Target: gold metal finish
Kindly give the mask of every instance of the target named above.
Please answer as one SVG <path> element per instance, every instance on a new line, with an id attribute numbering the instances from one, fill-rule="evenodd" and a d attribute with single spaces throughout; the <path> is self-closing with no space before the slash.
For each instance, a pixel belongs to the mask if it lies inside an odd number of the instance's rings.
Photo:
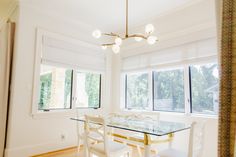
<path id="1" fill-rule="evenodd" d="M 117 34 L 112 32 L 110 33 L 102 33 L 102 35 L 113 37 L 118 37 L 122 39 L 123 40 L 127 40 L 125 39 L 139 37 L 145 39 L 146 41 L 151 34 L 149 33 L 145 35 L 137 34 L 135 34 L 129 35 L 129 28 L 128 30 L 129 24 L 129 4 L 128 0 L 126 0 L 126 18 L 125 22 L 126 20 L 125 25 L 125 33 L 124 37 L 121 36 Z M 107 43 L 105 44 L 100 45 L 102 46 L 112 46 L 116 44 L 114 43 Z M 156 41 L 158 41 L 157 39 Z"/>
<path id="2" fill-rule="evenodd" d="M 118 35 L 114 33 L 104 33 L 104 35 L 116 37 L 119 37 L 123 40 L 127 40 L 125 39 L 139 37 L 145 39 L 149 38 L 144 36 L 145 35 L 135 34 L 134 34 L 123 37 L 123 38 Z M 116 44 L 114 43 L 110 43 L 106 44 L 102 44 L 102 46 L 111 46 Z"/>
<path id="3" fill-rule="evenodd" d="M 151 144 L 151 140 L 150 135 L 149 135 L 145 133 L 144 134 L 144 145 L 150 145 Z"/>
<path id="4" fill-rule="evenodd" d="M 126 32 L 125 36 L 127 39 L 128 35 L 128 0 L 126 0 Z"/>
<path id="5" fill-rule="evenodd" d="M 170 142 L 173 141 L 174 135 L 173 133 L 169 134 L 168 133 L 168 137 L 167 139 L 159 140 L 152 140 L 149 134 L 144 133 L 144 138 L 142 139 L 131 137 L 127 136 L 114 133 L 108 133 L 109 135 L 122 139 L 129 140 L 135 142 L 143 143 L 145 145 L 157 144 Z"/>

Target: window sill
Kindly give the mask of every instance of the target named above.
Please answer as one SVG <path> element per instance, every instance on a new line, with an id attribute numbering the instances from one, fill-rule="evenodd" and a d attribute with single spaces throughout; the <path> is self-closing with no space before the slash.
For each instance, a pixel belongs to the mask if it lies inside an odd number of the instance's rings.
<path id="1" fill-rule="evenodd" d="M 67 109 L 69 110 L 58 110 L 42 111 L 38 111 L 34 113 L 31 114 L 33 115 L 31 115 L 33 119 L 37 119 L 50 118 L 67 117 L 72 117 L 74 115 L 75 111 L 71 109 Z"/>

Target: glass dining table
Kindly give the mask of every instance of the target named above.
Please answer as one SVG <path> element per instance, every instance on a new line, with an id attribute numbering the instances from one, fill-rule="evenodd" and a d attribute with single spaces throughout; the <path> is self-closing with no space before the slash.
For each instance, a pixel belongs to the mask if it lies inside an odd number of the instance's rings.
<path id="1" fill-rule="evenodd" d="M 154 144 L 162 143 L 167 142 L 171 143 L 173 141 L 174 135 L 177 132 L 183 131 L 189 129 L 190 129 L 191 126 L 187 124 L 178 122 L 168 121 L 147 120 L 146 119 L 140 120 L 142 119 L 132 119 L 124 117 L 108 117 L 110 118 L 106 118 L 106 123 L 107 127 L 113 128 L 120 129 L 123 131 L 130 131 L 135 133 L 139 133 L 143 134 L 143 138 L 136 138 L 117 133 L 110 133 L 112 136 L 129 141 L 129 140 L 143 144 L 144 148 L 144 157 L 150 157 L 151 151 L 151 145 Z M 154 140 L 150 137 L 153 136 L 165 136 L 168 138 L 164 139 Z M 79 121 L 85 123 L 85 119 L 84 117 L 80 117 L 78 118 L 71 118 L 71 120 Z"/>

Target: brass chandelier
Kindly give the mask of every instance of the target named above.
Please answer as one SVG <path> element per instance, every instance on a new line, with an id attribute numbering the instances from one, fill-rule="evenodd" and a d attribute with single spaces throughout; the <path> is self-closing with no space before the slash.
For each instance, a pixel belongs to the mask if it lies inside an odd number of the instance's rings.
<path id="1" fill-rule="evenodd" d="M 147 24 L 145 27 L 145 34 L 131 34 L 131 36 L 128 32 L 128 0 L 126 0 L 126 14 L 125 35 L 123 36 L 112 32 L 110 33 L 103 33 L 99 30 L 98 29 L 92 32 L 93 37 L 98 39 L 99 38 L 103 35 L 105 36 L 109 36 L 113 38 L 114 40 L 114 42 L 105 44 L 102 44 L 101 47 L 104 51 L 105 50 L 109 47 L 111 47 L 113 52 L 115 53 L 119 53 L 120 51 L 120 47 L 122 44 L 123 40 L 125 40 L 129 38 L 133 38 L 138 42 L 142 41 L 144 39 L 146 40 L 148 44 L 152 45 L 156 43 L 157 41 L 157 37 L 152 35 L 152 34 L 154 31 L 154 26 L 151 24 Z"/>

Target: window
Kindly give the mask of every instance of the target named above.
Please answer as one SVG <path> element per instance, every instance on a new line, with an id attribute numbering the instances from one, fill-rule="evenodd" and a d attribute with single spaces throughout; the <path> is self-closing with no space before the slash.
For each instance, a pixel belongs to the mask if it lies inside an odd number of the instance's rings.
<path id="1" fill-rule="evenodd" d="M 219 80 L 218 65 L 215 63 L 208 63 L 210 64 L 196 65 L 186 65 L 182 67 L 173 69 L 159 69 L 150 73 L 127 73 L 125 76 L 125 107 L 128 109 L 149 110 L 152 108 L 153 111 L 180 112 L 185 113 L 206 114 L 210 115 L 214 115 L 218 114 L 219 106 Z"/>
<path id="2" fill-rule="evenodd" d="M 153 74 L 153 97 L 154 97 L 153 101 L 154 105 L 154 110 L 164 111 L 183 112 L 184 112 L 185 101 L 184 92 L 184 70 L 183 68 L 181 69 L 170 70 L 162 71 L 154 71 Z"/>
<path id="3" fill-rule="evenodd" d="M 77 72 L 77 88 L 76 86 L 77 92 L 76 96 L 77 98 L 76 107 L 83 108 L 98 108 L 100 107 L 101 97 L 101 74 L 87 73 Z"/>
<path id="4" fill-rule="evenodd" d="M 67 109 L 71 108 L 72 100 L 72 70 L 46 65 L 41 65 L 40 76 L 40 89 L 39 96 L 38 109 L 41 110 L 62 109 Z"/>
<path id="5" fill-rule="evenodd" d="M 131 109 L 129 108 L 138 109 L 147 109 L 149 105 L 148 87 L 148 73 L 139 73 L 137 74 L 127 74 L 126 77 L 126 108 Z"/>
<path id="6" fill-rule="evenodd" d="M 217 64 L 207 64 L 205 65 L 194 65 L 190 66 L 190 76 L 191 88 L 191 96 L 192 112 L 195 113 L 216 114 L 218 113 L 219 99 L 219 77 Z"/>

